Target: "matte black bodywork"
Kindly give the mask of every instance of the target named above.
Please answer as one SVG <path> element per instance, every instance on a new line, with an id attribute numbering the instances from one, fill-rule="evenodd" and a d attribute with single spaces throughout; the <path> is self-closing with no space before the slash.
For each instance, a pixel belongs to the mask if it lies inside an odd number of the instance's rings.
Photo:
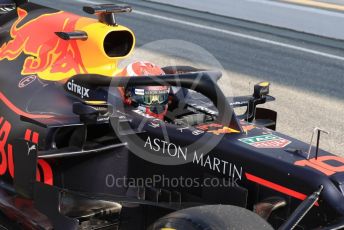
<path id="1" fill-rule="evenodd" d="M 275 227 L 281 226 L 293 212 L 299 204 L 322 185 L 324 189 L 319 200 L 298 226 L 307 229 L 326 226 L 344 217 L 344 169 L 344 159 L 321 150 L 315 160 L 314 150 L 307 160 L 308 145 L 266 127 L 258 122 L 269 118 L 267 110 L 257 108 L 249 123 L 242 117 L 237 117 L 232 107 L 216 84 L 217 72 L 189 72 L 158 77 L 120 78 L 113 79 L 95 74 L 78 75 L 64 81 L 45 81 L 34 75 L 22 75 L 22 67 L 27 55 L 22 54 L 14 60 L 0 59 L 0 114 L 1 162 L 0 166 L 1 182 L 1 212 L 10 218 L 20 218 L 22 224 L 28 228 L 77 227 L 82 221 L 82 211 L 72 210 L 76 203 L 85 208 L 94 205 L 94 200 L 106 207 L 111 206 L 106 201 L 122 204 L 120 216 L 113 216 L 123 229 L 137 229 L 146 227 L 165 214 L 187 207 L 208 204 L 231 204 L 253 210 L 256 205 L 274 196 L 286 202 L 285 206 L 273 212 L 267 220 Z M 137 113 L 135 109 L 123 104 L 116 87 L 127 85 L 167 85 L 190 88 L 208 97 L 217 107 L 214 121 L 189 127 L 177 125 L 172 122 L 160 122 Z M 149 187 L 140 186 L 122 187 L 113 185 L 113 178 L 154 178 L 157 174 L 169 178 L 187 178 L 198 179 L 202 182 L 209 178 L 219 178 L 232 183 L 231 187 L 206 187 L 198 186 L 188 187 L 165 185 L 161 182 Z M 0 47 L 11 39 L 9 31 L 17 16 L 16 11 L 0 16 Z M 32 20 L 43 14 L 53 13 L 58 11 L 29 3 L 20 6 L 30 14 L 26 20 Z M 90 100 L 107 102 L 96 107 L 68 89 L 68 84 L 72 82 L 89 90 Z M 170 108 L 170 120 L 192 113 L 202 113 L 201 109 L 193 111 L 186 108 L 190 101 L 185 103 L 182 109 Z M 182 151 L 175 156 L 167 156 L 161 146 L 172 144 Z M 133 153 L 140 148 L 144 154 L 157 156 L 148 161 Z M 177 106 L 187 97 L 176 93 Z M 27 143 L 33 144 L 32 153 L 26 149 Z M 161 157 L 166 159 L 165 164 L 158 163 Z M 37 173 L 37 182 L 33 183 L 32 179 Z M 105 108 L 105 112 L 99 112 L 99 107 Z"/>

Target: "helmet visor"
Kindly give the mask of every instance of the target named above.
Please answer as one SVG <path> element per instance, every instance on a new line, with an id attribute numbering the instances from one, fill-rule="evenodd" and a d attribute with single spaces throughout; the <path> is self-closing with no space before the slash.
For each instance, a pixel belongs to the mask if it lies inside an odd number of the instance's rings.
<path id="1" fill-rule="evenodd" d="M 150 87 L 152 88 L 136 88 L 132 89 L 132 99 L 138 103 L 138 104 L 150 106 L 153 105 L 164 105 L 168 103 L 168 99 L 169 91 L 167 87 L 158 87 L 160 88 L 154 87 Z"/>

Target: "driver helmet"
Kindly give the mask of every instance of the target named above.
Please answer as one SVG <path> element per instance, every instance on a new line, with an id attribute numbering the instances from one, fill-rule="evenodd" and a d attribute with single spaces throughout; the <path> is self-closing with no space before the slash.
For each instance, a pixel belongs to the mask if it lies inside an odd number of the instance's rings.
<path id="1" fill-rule="evenodd" d="M 135 107 L 144 113 L 150 116 L 163 120 L 167 112 L 168 106 L 168 102 L 170 87 L 166 86 L 136 86 L 132 87 L 125 87 L 122 92 L 124 99 L 124 103 Z M 158 66 L 152 63 L 140 61 L 141 62 L 135 62 L 130 64 L 123 69 L 119 76 L 156 76 L 165 74 L 163 70 Z"/>

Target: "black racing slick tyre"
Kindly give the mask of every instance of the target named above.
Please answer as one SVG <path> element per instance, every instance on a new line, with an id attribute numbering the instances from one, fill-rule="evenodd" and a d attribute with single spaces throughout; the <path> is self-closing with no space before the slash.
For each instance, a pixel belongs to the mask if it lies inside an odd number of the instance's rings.
<path id="1" fill-rule="evenodd" d="M 226 205 L 211 205 L 207 206 L 199 206 L 177 211 L 161 218 L 154 223 L 148 230 L 235 230 L 269 230 L 273 229 L 266 221 L 254 213 L 246 209 L 234 206 Z"/>

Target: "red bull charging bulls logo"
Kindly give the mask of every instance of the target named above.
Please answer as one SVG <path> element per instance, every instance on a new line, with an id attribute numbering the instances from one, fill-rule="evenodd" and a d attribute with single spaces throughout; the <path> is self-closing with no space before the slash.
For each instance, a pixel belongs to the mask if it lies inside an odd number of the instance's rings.
<path id="1" fill-rule="evenodd" d="M 60 11 L 60 12 L 48 14 L 44 14 L 21 25 L 28 14 L 25 10 L 17 8 L 18 18 L 13 25 L 10 31 L 11 39 L 0 48 L 0 61 L 6 59 L 11 61 L 16 59 L 22 54 L 27 55 L 24 61 L 21 73 L 23 75 L 37 74 L 41 79 L 50 80 L 59 80 L 64 77 L 58 76 L 59 75 L 70 76 L 76 74 L 83 73 L 87 73 L 82 60 L 80 51 L 76 40 L 64 40 L 58 37 L 54 32 L 67 32 L 74 31 L 80 16 Z"/>

